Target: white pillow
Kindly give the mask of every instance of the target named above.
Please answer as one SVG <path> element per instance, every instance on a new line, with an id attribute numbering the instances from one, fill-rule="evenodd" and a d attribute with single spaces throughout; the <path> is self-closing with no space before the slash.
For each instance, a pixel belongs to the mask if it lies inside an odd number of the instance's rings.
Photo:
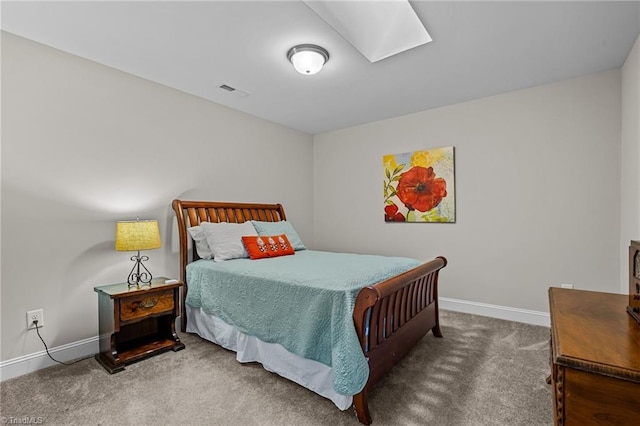
<path id="1" fill-rule="evenodd" d="M 187 228 L 187 229 L 194 241 L 196 246 L 196 250 L 198 254 L 201 259 L 212 259 L 213 255 L 212 251 L 207 241 L 206 236 L 201 226 L 195 226 Z"/>
<path id="2" fill-rule="evenodd" d="M 249 221 L 240 224 L 223 222 L 219 223 L 202 222 L 201 226 L 206 237 L 207 242 L 213 253 L 214 261 L 221 261 L 239 258 L 248 258 L 249 256 L 242 241 L 242 236 L 258 236 L 257 232 L 251 222 Z"/>

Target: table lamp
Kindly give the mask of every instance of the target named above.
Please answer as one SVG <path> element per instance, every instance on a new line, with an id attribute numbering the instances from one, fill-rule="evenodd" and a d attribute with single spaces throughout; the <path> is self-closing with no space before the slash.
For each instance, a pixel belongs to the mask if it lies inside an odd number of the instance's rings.
<path id="1" fill-rule="evenodd" d="M 136 286 L 140 287 L 140 284 L 151 284 L 152 275 L 142 262 L 149 260 L 149 256 L 140 256 L 140 250 L 147 250 L 156 249 L 161 247 L 161 243 L 158 224 L 157 220 L 137 220 L 133 221 L 118 221 L 116 225 L 116 236 L 115 247 L 116 251 L 137 251 L 137 255 L 132 256 L 131 260 L 135 262 L 127 280 L 129 287 Z"/>

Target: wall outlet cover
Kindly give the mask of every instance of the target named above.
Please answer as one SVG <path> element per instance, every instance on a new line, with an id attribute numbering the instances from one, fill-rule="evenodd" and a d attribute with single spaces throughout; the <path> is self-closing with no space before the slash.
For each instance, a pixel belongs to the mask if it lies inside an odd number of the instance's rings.
<path id="1" fill-rule="evenodd" d="M 34 321 L 38 320 L 38 327 L 42 327 L 44 326 L 44 322 L 43 309 L 36 309 L 38 310 L 29 311 L 26 313 L 27 321 L 27 329 L 35 329 L 36 327 Z"/>

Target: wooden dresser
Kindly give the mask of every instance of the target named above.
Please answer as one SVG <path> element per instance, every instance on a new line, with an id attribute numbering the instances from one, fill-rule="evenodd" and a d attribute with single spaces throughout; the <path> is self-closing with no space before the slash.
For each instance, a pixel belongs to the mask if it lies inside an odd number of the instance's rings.
<path id="1" fill-rule="evenodd" d="M 556 425 L 640 425 L 640 325 L 626 311 L 629 299 L 627 295 L 555 288 L 549 288 L 551 324 L 551 378 L 553 390 L 553 406 Z"/>

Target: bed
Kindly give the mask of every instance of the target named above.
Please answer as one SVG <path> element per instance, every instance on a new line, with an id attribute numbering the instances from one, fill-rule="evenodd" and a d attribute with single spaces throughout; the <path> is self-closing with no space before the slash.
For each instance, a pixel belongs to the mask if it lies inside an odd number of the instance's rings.
<path id="1" fill-rule="evenodd" d="M 439 272 L 448 263 L 443 256 L 427 262 L 407 263 L 409 259 L 366 255 L 338 254 L 310 250 L 296 251 L 294 256 L 286 256 L 265 260 L 236 259 L 226 262 L 201 260 L 189 229 L 194 226 L 225 223 L 246 225 L 249 221 L 272 224 L 287 224 L 283 205 L 269 204 L 177 200 L 171 203 L 176 215 L 180 250 L 180 278 L 185 284 L 181 299 L 181 330 L 191 332 L 237 352 L 239 362 L 258 361 L 267 369 L 298 383 L 331 400 L 341 409 L 353 406 L 357 419 L 364 424 L 371 424 L 372 420 L 368 406 L 368 395 L 372 387 L 430 330 L 437 337 L 442 337 L 439 325 L 437 284 Z M 266 300 L 270 295 L 281 304 L 278 310 L 287 312 L 288 318 L 282 322 L 310 321 L 306 318 L 297 319 L 294 305 L 307 305 L 311 299 L 316 303 L 299 314 L 315 316 L 325 322 L 316 329 L 328 329 L 341 339 L 330 337 L 332 343 L 346 345 L 338 348 L 327 348 L 327 353 L 310 353 L 290 347 L 288 337 L 282 334 L 283 342 L 260 338 L 262 330 L 251 330 L 252 324 L 258 327 L 268 321 L 244 319 L 228 321 L 227 312 L 218 315 L 215 307 L 204 306 L 203 299 L 214 305 L 230 307 L 238 304 L 244 312 L 251 312 L 255 304 L 250 303 L 254 291 L 259 291 L 255 296 L 263 305 L 279 306 Z M 347 290 L 334 291 L 332 277 L 311 278 L 312 274 L 300 275 L 298 268 L 317 264 L 332 265 L 336 256 L 346 256 L 339 261 L 349 267 L 334 273 L 348 281 Z M 266 285 L 244 289 L 250 280 L 246 276 L 236 277 L 233 285 L 222 284 L 227 278 L 240 271 L 269 279 L 269 272 L 277 275 Z M 388 260 L 391 266 L 382 280 L 364 270 L 357 273 L 355 268 L 376 269 L 372 264 L 382 264 Z M 331 286 L 320 291 L 328 301 L 305 293 L 311 287 L 324 285 L 323 280 Z M 348 274 L 360 275 L 370 283 L 361 286 L 358 280 L 347 280 Z M 301 300 L 286 301 L 282 298 L 285 293 Z M 313 335 L 310 339 L 320 348 L 322 340 Z M 209 269 L 223 275 L 207 278 Z M 282 281 L 283 271 L 295 278 Z M 223 293 L 238 288 L 239 296 Z M 325 316 L 327 310 L 331 316 L 328 322 Z M 334 362 L 324 362 L 324 355 Z M 208 286 L 221 286 L 211 290 Z"/>

